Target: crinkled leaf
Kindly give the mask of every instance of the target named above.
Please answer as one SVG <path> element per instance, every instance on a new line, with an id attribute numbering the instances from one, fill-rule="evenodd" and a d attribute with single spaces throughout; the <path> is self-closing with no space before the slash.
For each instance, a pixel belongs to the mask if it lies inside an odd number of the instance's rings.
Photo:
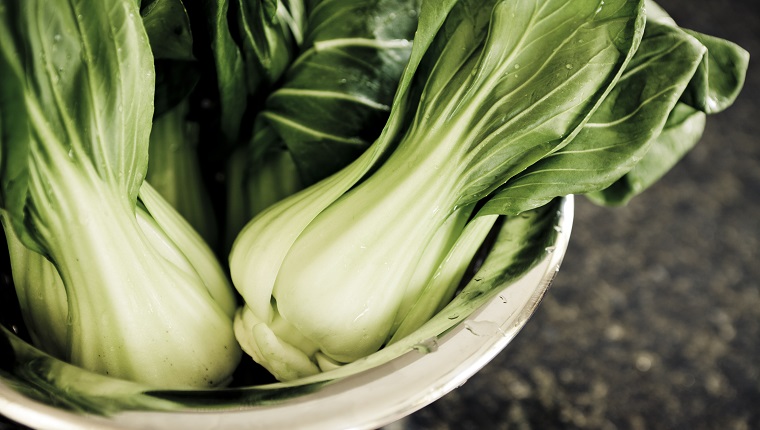
<path id="1" fill-rule="evenodd" d="M 634 166 L 630 172 L 606 189 L 590 194 L 589 198 L 599 204 L 612 205 L 622 205 L 657 181 L 675 165 L 701 138 L 706 122 L 706 114 L 717 113 L 729 107 L 735 100 L 744 84 L 749 58 L 748 52 L 731 42 L 685 29 L 683 31 L 702 43 L 707 51 L 679 103 L 671 113 L 661 134 L 650 143 L 650 148 L 642 160 Z M 655 18 L 668 25 L 676 26 L 675 22 L 665 16 Z"/>
<path id="2" fill-rule="evenodd" d="M 329 0 L 314 2 L 302 52 L 287 72 L 282 85 L 267 100 L 264 111 L 257 117 L 252 138 L 247 153 L 237 154 L 229 166 L 230 190 L 228 217 L 228 236 L 233 237 L 239 233 L 242 226 L 266 206 L 287 196 L 267 193 L 267 201 L 258 201 L 255 189 L 279 190 L 291 193 L 331 174 L 355 159 L 378 137 L 387 119 L 399 79 L 408 61 L 411 49 L 410 39 L 415 30 L 419 5 L 415 2 L 391 0 L 386 2 Z M 282 187 L 260 181 L 271 181 L 272 176 L 257 175 L 260 170 L 269 171 L 282 178 L 292 178 L 290 184 L 298 183 L 298 188 Z M 271 164 L 283 160 L 278 154 L 289 151 L 287 163 Z M 297 171 L 293 172 L 291 163 L 296 163 Z M 336 18 L 343 25 L 336 25 Z"/>
<path id="3" fill-rule="evenodd" d="M 738 45 L 723 39 L 688 30 L 684 30 L 702 43 L 707 49 L 707 54 L 690 85 L 685 92 L 682 101 L 708 114 L 716 113 L 725 109 L 734 102 L 744 84 L 749 60 L 749 53 Z"/>
<path id="4" fill-rule="evenodd" d="M 717 113 L 729 107 L 735 100 L 744 84 L 749 60 L 749 53 L 741 47 L 734 43 L 727 40 L 693 31 L 689 29 L 681 29 L 700 41 L 707 49 L 707 55 L 704 59 L 686 91 L 681 101 L 707 114 Z M 652 0 L 646 0 L 647 16 L 648 21 L 657 21 L 665 25 L 676 27 L 679 26 L 668 13 Z"/>
<path id="5" fill-rule="evenodd" d="M 288 70 L 283 85 L 273 92 L 267 100 L 263 115 L 277 131 L 292 154 L 305 183 L 313 183 L 333 173 L 359 156 L 379 135 L 387 118 L 398 81 L 409 57 L 412 37 L 416 28 L 419 5 L 417 1 L 360 1 L 337 0 L 319 2 L 309 17 L 309 25 L 302 52 Z"/>

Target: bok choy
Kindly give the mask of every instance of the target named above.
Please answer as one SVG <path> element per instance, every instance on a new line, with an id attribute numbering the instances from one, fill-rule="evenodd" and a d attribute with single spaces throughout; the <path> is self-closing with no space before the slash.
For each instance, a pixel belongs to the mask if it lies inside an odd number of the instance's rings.
<path id="1" fill-rule="evenodd" d="M 240 351 L 232 331 L 230 314 L 236 299 L 215 259 L 192 229 L 145 182 L 155 83 L 154 61 L 146 32 L 135 1 L 90 2 L 78 0 L 49 2 L 32 0 L 0 4 L 0 74 L 3 78 L 0 105 L 2 205 L 7 233 L 17 239 L 18 259 L 38 268 L 28 279 L 60 300 L 65 289 L 66 308 L 50 314 L 50 324 L 65 321 L 63 330 L 50 336 L 65 337 L 58 352 L 69 362 L 96 372 L 161 387 L 211 387 L 227 382 L 239 361 Z"/>
<path id="2" fill-rule="evenodd" d="M 707 50 L 716 45 L 677 27 L 646 18 L 644 1 L 563 1 L 555 0 L 481 1 L 423 2 L 411 56 L 382 134 L 360 158 L 341 171 L 269 208 L 249 222 L 238 237 L 229 256 L 233 282 L 245 301 L 235 319 L 235 333 L 245 351 L 283 381 L 323 371 L 366 356 L 414 331 L 450 298 L 463 273 L 453 262 L 469 261 L 498 215 L 516 216 L 566 194 L 600 192 L 614 186 L 668 134 L 668 119 L 680 116 L 682 102 L 708 113 L 705 97 L 715 90 L 730 104 L 742 83 L 747 53 L 732 44 L 720 43 L 724 64 L 736 64 L 735 69 L 714 68 Z M 709 81 L 700 75 L 701 70 L 712 70 Z"/>

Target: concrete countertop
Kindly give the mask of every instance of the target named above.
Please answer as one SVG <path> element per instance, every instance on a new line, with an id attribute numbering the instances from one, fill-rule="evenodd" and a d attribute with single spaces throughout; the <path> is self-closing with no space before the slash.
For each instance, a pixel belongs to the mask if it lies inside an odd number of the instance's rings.
<path id="1" fill-rule="evenodd" d="M 659 3 L 670 12 L 681 26 L 736 42 L 749 51 L 752 57 L 745 89 L 734 106 L 725 112 L 709 117 L 706 133 L 697 147 L 657 184 L 625 207 L 613 209 L 597 207 L 584 198 L 576 198 L 575 222 L 567 256 L 552 288 L 529 323 L 496 359 L 457 390 L 387 429 L 694 429 L 760 429 L 760 181 L 760 20 L 755 1 L 663 0 Z"/>

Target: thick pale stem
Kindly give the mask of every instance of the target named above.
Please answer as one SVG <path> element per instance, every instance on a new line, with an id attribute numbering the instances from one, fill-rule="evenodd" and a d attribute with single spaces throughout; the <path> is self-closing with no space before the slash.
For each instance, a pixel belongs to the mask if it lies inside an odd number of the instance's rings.
<path id="1" fill-rule="evenodd" d="M 200 277 L 164 259 L 141 229 L 136 219 L 132 202 L 95 175 L 86 162 L 80 164 L 76 152 L 69 157 L 55 144 L 44 149 L 57 163 L 43 163 L 34 158 L 31 166 L 32 223 L 42 234 L 47 251 L 57 267 L 65 286 L 69 304 L 69 341 L 67 357 L 71 362 L 96 372 L 162 387 L 211 387 L 227 381 L 239 360 L 240 351 L 233 334 L 231 320 L 210 296 Z"/>
<path id="2" fill-rule="evenodd" d="M 457 132 L 409 136 L 382 167 L 369 179 L 334 203 L 318 216 L 295 242 L 288 254 L 278 275 L 273 293 L 282 316 L 318 345 L 324 354 L 340 362 L 349 362 L 375 351 L 387 340 L 405 292 L 413 276 L 421 256 L 436 233 L 455 208 L 454 204 L 458 197 L 453 187 L 457 179 Z"/>

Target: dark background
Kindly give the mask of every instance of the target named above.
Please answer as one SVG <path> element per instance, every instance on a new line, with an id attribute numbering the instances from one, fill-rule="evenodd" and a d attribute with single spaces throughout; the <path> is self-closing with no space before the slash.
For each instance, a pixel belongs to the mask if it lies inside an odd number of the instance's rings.
<path id="1" fill-rule="evenodd" d="M 441 429 L 723 429 L 748 430 L 760 428 L 760 144 L 760 75 L 760 21 L 756 0 L 660 0 L 681 26 L 734 41 L 750 51 L 752 58 L 744 91 L 733 108 L 709 118 L 706 133 L 699 145 L 659 183 L 625 207 L 614 209 L 596 207 L 583 198 L 577 198 L 575 220 L 569 250 L 555 283 L 529 323 L 504 351 L 465 385 L 409 417 L 387 427 L 394 430 Z M 0 428 L 13 428 L 0 416 Z"/>
<path id="2" fill-rule="evenodd" d="M 575 222 L 567 256 L 552 288 L 528 324 L 495 360 L 456 391 L 387 429 L 735 429 L 760 429 L 760 112 L 758 98 L 760 94 L 760 17 L 757 0 L 660 0 L 661 4 L 681 26 L 734 41 L 751 52 L 750 68 L 743 93 L 731 109 L 708 118 L 707 133 L 695 149 L 660 182 L 623 208 L 598 208 L 583 198 L 576 198 Z"/>

